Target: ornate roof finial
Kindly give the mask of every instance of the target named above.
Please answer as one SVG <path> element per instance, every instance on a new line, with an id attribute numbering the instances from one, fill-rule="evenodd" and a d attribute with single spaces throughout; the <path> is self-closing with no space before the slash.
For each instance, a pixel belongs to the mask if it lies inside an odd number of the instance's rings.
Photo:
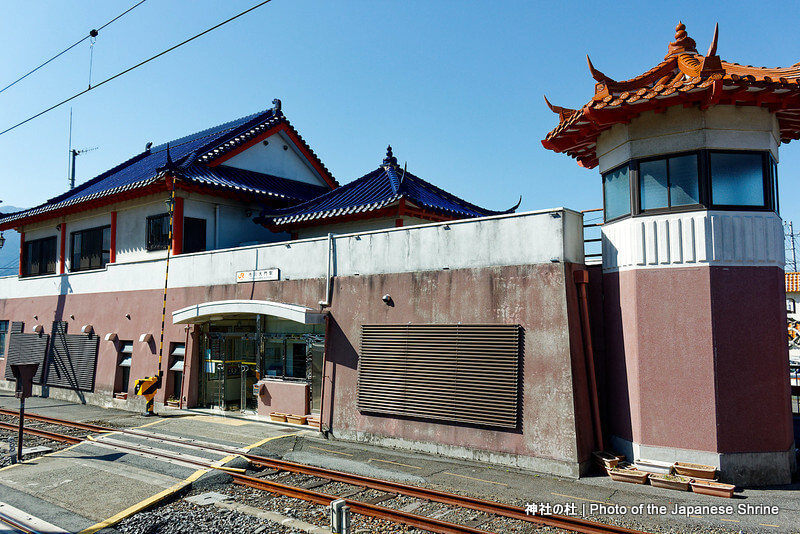
<path id="1" fill-rule="evenodd" d="M 598 82 L 603 83 L 614 82 L 614 80 L 609 77 L 602 72 L 595 68 L 588 54 L 587 54 L 586 58 L 590 72 L 593 78 Z"/>
<path id="2" fill-rule="evenodd" d="M 166 159 L 167 157 L 166 165 L 166 169 L 171 169 L 174 167 L 174 163 L 171 156 L 170 148 L 170 144 L 168 143 L 167 142 L 166 153 Z"/>
<path id="3" fill-rule="evenodd" d="M 272 102 L 274 106 L 273 109 L 273 113 L 276 114 L 281 112 L 281 100 L 277 98 L 274 98 Z"/>
<path id="4" fill-rule="evenodd" d="M 676 27 L 675 42 L 669 44 L 668 53 L 665 57 L 668 58 L 673 56 L 691 52 L 696 54 L 696 42 L 687 34 L 685 25 L 679 21 L 679 23 Z"/>
<path id="5" fill-rule="evenodd" d="M 551 104 L 545 94 L 544 99 L 550 110 L 555 113 L 559 115 L 560 120 L 564 120 L 565 118 L 570 116 L 575 113 L 576 110 L 571 109 Z"/>
<path id="6" fill-rule="evenodd" d="M 393 156 L 391 144 L 387 148 L 387 152 L 386 156 L 383 161 L 383 166 L 398 166 L 397 158 Z"/>
<path id="7" fill-rule="evenodd" d="M 716 23 L 713 37 L 712 42 L 706 55 L 707 57 L 712 56 L 716 56 L 718 39 L 718 33 L 719 27 L 718 23 Z"/>

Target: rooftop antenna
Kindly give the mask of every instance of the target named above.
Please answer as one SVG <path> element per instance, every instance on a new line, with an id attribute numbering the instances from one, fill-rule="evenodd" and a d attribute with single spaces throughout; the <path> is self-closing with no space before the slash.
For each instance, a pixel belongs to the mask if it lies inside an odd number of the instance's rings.
<path id="1" fill-rule="evenodd" d="M 71 157 L 71 171 L 69 184 L 70 190 L 75 188 L 75 165 L 76 157 L 81 154 L 98 149 L 100 147 L 91 147 L 93 148 L 77 149 L 70 149 Z"/>
<path id="2" fill-rule="evenodd" d="M 69 141 L 69 149 L 68 153 L 69 155 L 68 173 L 69 189 L 72 190 L 75 186 L 75 161 L 77 156 L 84 153 L 98 149 L 100 147 L 96 147 L 81 149 L 72 149 L 72 134 L 73 112 L 71 107 L 70 109 Z"/>

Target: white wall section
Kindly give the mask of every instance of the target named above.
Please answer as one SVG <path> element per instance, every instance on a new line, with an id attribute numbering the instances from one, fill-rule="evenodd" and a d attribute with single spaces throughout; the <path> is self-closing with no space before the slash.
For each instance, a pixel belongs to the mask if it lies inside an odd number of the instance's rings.
<path id="1" fill-rule="evenodd" d="M 780 217 L 773 212 L 733 211 L 704 211 L 629 218 L 607 224 L 602 227 L 603 271 L 607 272 L 631 268 L 662 268 L 698 265 L 740 266 L 775 266 L 783 268 L 784 262 L 783 229 Z"/>
<path id="2" fill-rule="evenodd" d="M 365 233 L 334 236 L 333 276 L 347 276 L 561 262 L 584 264 L 581 213 L 563 208 L 558 209 L 380 230 Z M 170 260 L 169 287 L 190 287 L 235 284 L 236 271 L 279 268 L 282 279 L 325 278 L 328 253 L 327 237 L 178 255 Z M 34 297 L 72 293 L 80 294 L 164 288 L 164 258 L 111 264 L 100 270 L 19 279 L 15 276 L 0 278 L 0 295 L 6 298 Z"/>

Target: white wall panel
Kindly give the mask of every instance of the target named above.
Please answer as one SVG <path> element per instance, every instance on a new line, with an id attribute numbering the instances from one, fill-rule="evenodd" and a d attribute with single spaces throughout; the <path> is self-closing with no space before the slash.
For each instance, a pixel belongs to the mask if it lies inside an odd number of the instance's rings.
<path id="1" fill-rule="evenodd" d="M 582 215 L 572 210 L 559 209 L 432 224 L 334 236 L 334 276 L 346 276 L 535 264 L 558 262 L 583 263 Z M 279 268 L 281 279 L 325 278 L 328 255 L 328 238 L 324 237 L 178 255 L 170 260 L 169 287 L 190 287 L 234 284 L 237 271 Z M 165 260 L 160 258 L 108 265 L 101 270 L 19 279 L 15 276 L 0 278 L 0 298 L 19 298 L 73 293 L 80 294 L 163 288 Z"/>
<path id="2" fill-rule="evenodd" d="M 745 266 L 757 266 L 762 265 L 784 267 L 783 231 L 780 217 L 776 213 L 708 211 L 630 218 L 602 226 L 603 268 L 605 272 L 631 268 L 660 268 L 702 264 L 712 265 Z"/>

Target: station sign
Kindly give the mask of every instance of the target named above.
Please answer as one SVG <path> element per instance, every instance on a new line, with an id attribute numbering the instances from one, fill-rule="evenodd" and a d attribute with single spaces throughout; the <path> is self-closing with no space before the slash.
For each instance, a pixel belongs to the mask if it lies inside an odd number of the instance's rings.
<path id="1" fill-rule="evenodd" d="M 236 282 L 239 283 L 265 281 L 275 281 L 280 279 L 280 269 L 276 268 L 270 268 L 272 269 L 267 269 L 248 271 L 237 271 L 236 276 Z"/>

